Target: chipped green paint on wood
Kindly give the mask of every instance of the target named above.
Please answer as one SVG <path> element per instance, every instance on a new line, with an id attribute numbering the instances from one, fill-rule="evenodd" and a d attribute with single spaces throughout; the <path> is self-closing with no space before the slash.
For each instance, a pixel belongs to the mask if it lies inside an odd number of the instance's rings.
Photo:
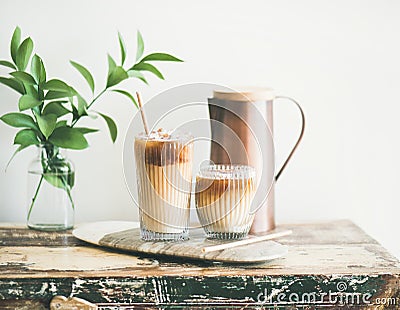
<path id="1" fill-rule="evenodd" d="M 382 295 L 385 284 L 392 280 L 390 275 L 372 276 L 359 276 L 350 275 L 329 277 L 321 276 L 294 276 L 276 277 L 264 276 L 196 277 L 165 277 L 131 278 L 92 278 L 88 279 L 58 278 L 21 279 L 16 281 L 0 281 L 0 295 L 4 303 L 13 299 L 36 300 L 48 305 L 53 296 L 60 295 L 71 297 L 80 297 L 93 303 L 108 304 L 117 303 L 129 305 L 135 303 L 164 306 L 202 305 L 206 304 L 211 305 L 233 304 L 245 306 L 270 305 L 276 303 L 280 293 L 280 302 L 288 305 L 313 303 L 315 305 L 333 304 L 346 303 L 346 299 L 340 297 L 346 294 L 353 295 L 348 301 L 354 303 L 358 301 L 359 305 L 368 305 L 374 303 L 376 297 Z M 400 299 L 399 287 L 392 297 Z"/>

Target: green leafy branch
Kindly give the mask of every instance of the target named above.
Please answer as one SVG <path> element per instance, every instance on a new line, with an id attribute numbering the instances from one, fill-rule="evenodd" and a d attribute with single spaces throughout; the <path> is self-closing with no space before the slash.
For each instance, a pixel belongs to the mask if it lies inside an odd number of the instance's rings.
<path id="1" fill-rule="evenodd" d="M 118 34 L 121 60 L 118 65 L 111 55 L 108 55 L 108 72 L 104 88 L 95 95 L 96 87 L 94 77 L 85 66 L 74 61 L 70 61 L 71 65 L 79 72 L 87 83 L 92 93 L 92 99 L 86 100 L 74 87 L 59 79 L 48 79 L 44 63 L 41 57 L 33 53 L 34 45 L 32 40 L 28 37 L 21 42 L 21 29 L 17 26 L 12 37 L 10 47 L 11 61 L 0 60 L 0 65 L 12 70 L 8 77 L 0 76 L 0 83 L 9 87 L 21 95 L 18 102 L 19 112 L 6 113 L 0 119 L 7 124 L 22 129 L 15 135 L 14 144 L 19 146 L 13 155 L 32 145 L 49 144 L 61 148 L 79 150 L 89 147 L 85 135 L 99 130 L 92 128 L 77 127 L 76 125 L 81 118 L 89 116 L 94 117 L 91 109 L 95 102 L 108 91 L 116 92 L 126 97 L 137 107 L 137 103 L 134 97 L 129 91 L 115 88 L 122 82 L 130 78 L 138 79 L 148 84 L 143 72 L 150 72 L 160 79 L 164 79 L 163 74 L 151 63 L 159 61 L 179 62 L 183 61 L 167 53 L 153 53 L 143 56 L 144 48 L 144 41 L 139 31 L 137 35 L 137 47 L 135 63 L 129 67 L 125 65 L 127 52 L 122 35 Z M 110 117 L 102 113 L 92 111 L 104 119 L 108 127 L 112 141 L 115 142 L 117 135 L 117 127 L 115 121 Z M 26 69 L 30 62 L 30 70 Z M 25 114 L 31 111 L 31 115 Z"/>

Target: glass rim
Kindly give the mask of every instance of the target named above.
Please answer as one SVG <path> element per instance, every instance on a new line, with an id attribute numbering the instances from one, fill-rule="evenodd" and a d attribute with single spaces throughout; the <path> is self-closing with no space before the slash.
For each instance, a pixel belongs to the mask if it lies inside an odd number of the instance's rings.
<path id="1" fill-rule="evenodd" d="M 199 171 L 196 176 L 197 177 L 216 180 L 244 179 L 248 179 L 256 177 L 256 171 L 254 167 L 248 165 L 236 164 L 208 164 L 207 166 L 201 167 Z"/>

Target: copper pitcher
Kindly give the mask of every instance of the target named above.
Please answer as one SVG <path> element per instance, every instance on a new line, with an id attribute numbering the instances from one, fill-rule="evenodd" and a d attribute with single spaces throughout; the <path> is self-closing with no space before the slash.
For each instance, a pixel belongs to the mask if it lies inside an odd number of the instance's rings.
<path id="1" fill-rule="evenodd" d="M 213 98 L 208 99 L 212 139 L 210 159 L 215 163 L 222 164 L 240 164 L 252 166 L 257 170 L 258 187 L 254 201 L 253 209 L 256 214 L 251 228 L 250 233 L 263 233 L 275 228 L 274 203 L 274 186 L 299 144 L 303 136 L 305 125 L 305 118 L 304 113 L 298 102 L 289 97 L 275 95 L 273 90 L 269 88 L 253 88 L 240 91 L 227 89 L 221 90 L 214 90 Z M 273 139 L 273 105 L 275 100 L 286 99 L 294 103 L 300 112 L 302 124 L 300 134 L 294 146 L 280 169 L 275 175 L 275 155 Z"/>

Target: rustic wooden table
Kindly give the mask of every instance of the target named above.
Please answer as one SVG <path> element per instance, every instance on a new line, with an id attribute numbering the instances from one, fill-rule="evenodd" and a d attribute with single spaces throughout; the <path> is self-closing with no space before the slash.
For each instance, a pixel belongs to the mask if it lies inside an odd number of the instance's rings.
<path id="1" fill-rule="evenodd" d="M 278 241 L 289 246 L 289 252 L 286 257 L 266 263 L 254 265 L 230 265 L 178 260 L 171 258 L 139 255 L 135 256 L 90 245 L 76 239 L 69 232 L 51 233 L 28 230 L 22 226 L 0 225 L 0 309 L 47 309 L 53 296 L 78 297 L 95 304 L 99 309 L 168 308 L 202 309 L 229 308 L 320 309 L 352 308 L 361 309 L 400 309 L 400 262 L 388 253 L 384 248 L 350 221 L 334 221 L 322 223 L 289 225 L 280 228 L 293 229 L 293 234 Z"/>

